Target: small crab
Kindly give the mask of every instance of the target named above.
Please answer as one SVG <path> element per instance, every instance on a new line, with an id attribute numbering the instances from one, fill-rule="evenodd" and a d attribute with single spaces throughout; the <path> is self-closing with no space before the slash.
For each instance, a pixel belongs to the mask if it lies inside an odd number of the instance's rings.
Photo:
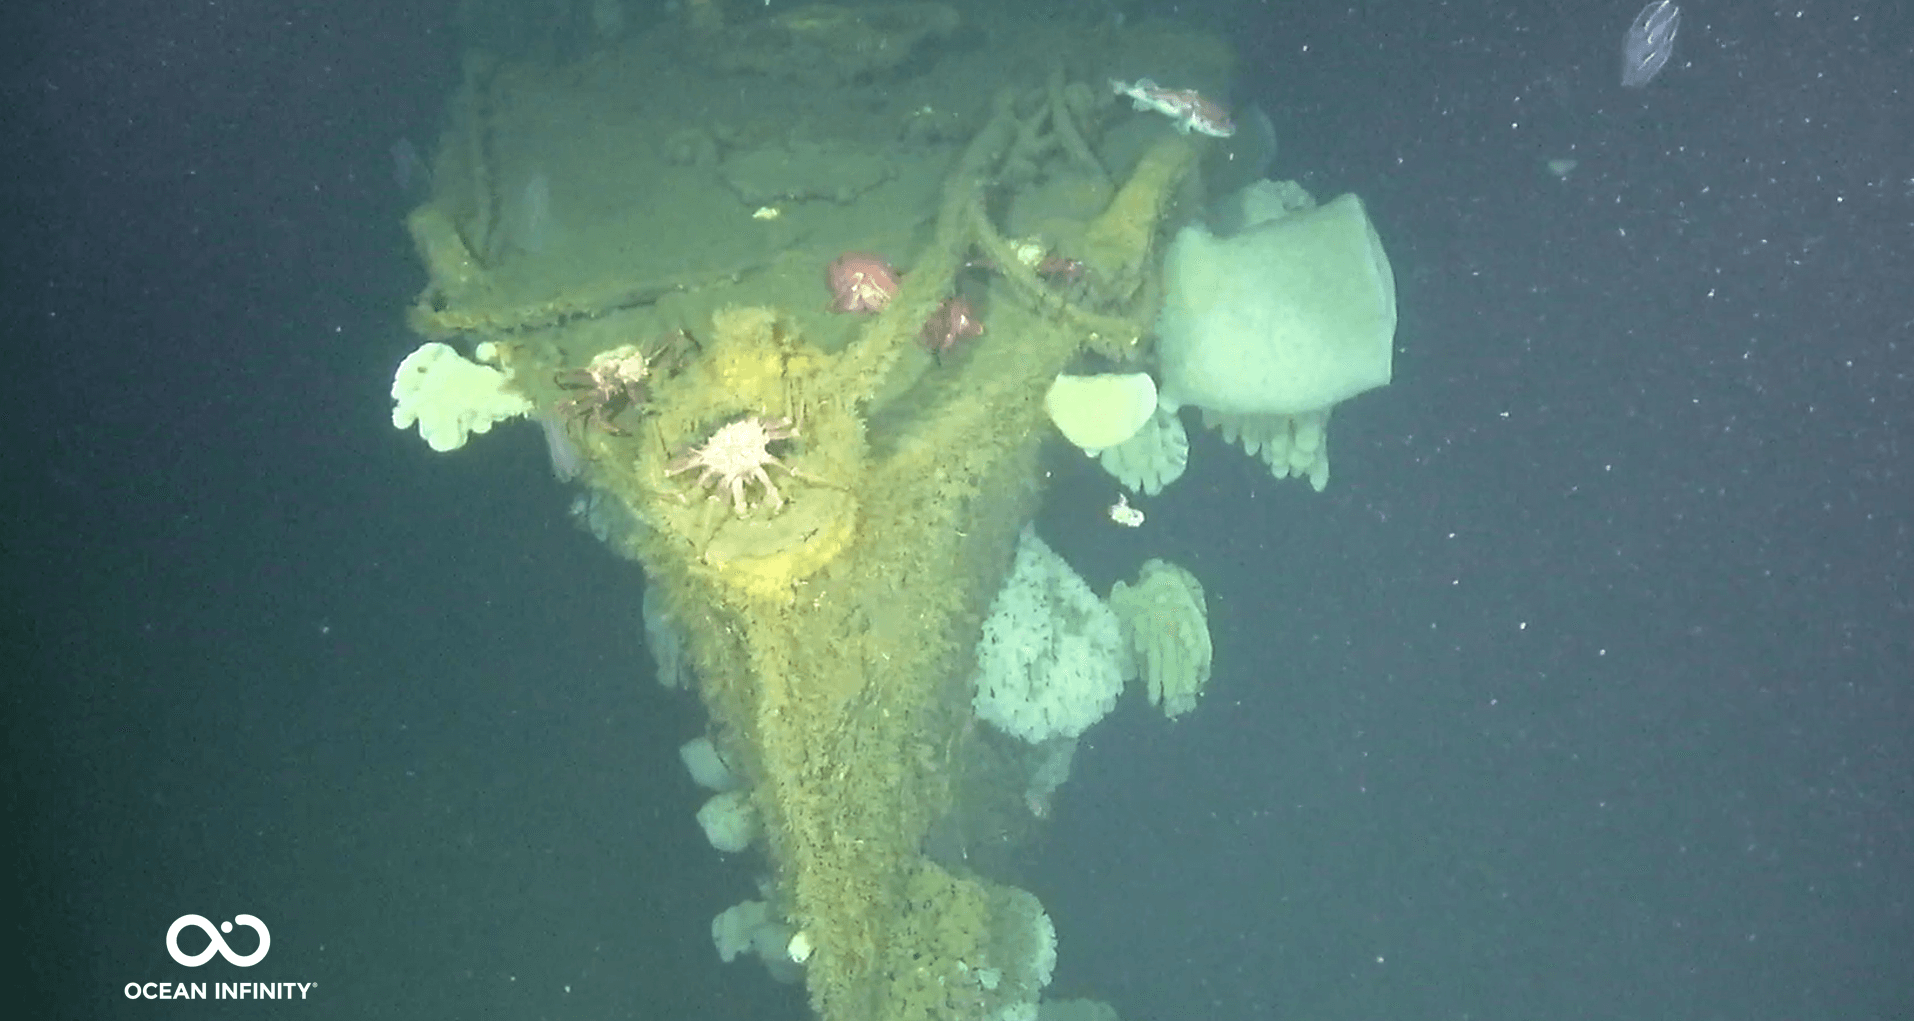
<path id="1" fill-rule="evenodd" d="M 953 296 L 945 301 L 931 316 L 920 332 L 920 339 L 926 348 L 941 358 L 965 339 L 982 335 L 984 330 L 974 306 L 964 296 Z"/>
<path id="2" fill-rule="evenodd" d="M 650 353 L 633 344 L 622 345 L 597 353 L 585 368 L 560 372 L 553 379 L 557 386 L 574 394 L 556 405 L 555 410 L 560 417 L 585 429 L 596 427 L 616 436 L 628 434 L 615 424 L 616 417 L 628 409 L 642 405 L 649 399 L 651 380 L 655 373 L 681 357 L 685 343 L 694 343 L 686 332 L 681 330 Z"/>
<path id="3" fill-rule="evenodd" d="M 768 452 L 768 444 L 773 441 L 792 438 L 799 434 L 790 419 L 773 419 L 762 416 L 748 416 L 719 428 L 704 445 L 691 448 L 667 465 L 666 475 L 675 475 L 695 469 L 702 469 L 696 483 L 701 487 L 720 489 L 712 494 L 712 499 L 719 499 L 724 491 L 728 491 L 737 514 L 742 517 L 748 510 L 745 485 L 753 479 L 762 485 L 774 511 L 783 507 L 783 498 L 764 469 L 774 465 L 790 474 L 798 474 Z"/>
<path id="4" fill-rule="evenodd" d="M 595 426 L 615 435 L 627 435 L 615 422 L 616 416 L 631 407 L 642 404 L 650 396 L 647 381 L 651 367 L 649 359 L 637 345 L 626 344 L 603 351 L 594 356 L 586 368 L 561 372 L 554 379 L 556 385 L 575 394 L 558 403 L 555 409 L 558 415 L 587 429 Z"/>
<path id="5" fill-rule="evenodd" d="M 1083 275 L 1083 265 L 1079 260 L 1068 258 L 1049 248 L 1039 237 L 1010 240 L 1009 247 L 1017 262 L 1052 284 L 1075 284 Z M 995 261 L 985 254 L 965 262 L 964 267 L 981 269 L 990 272 L 1002 272 Z"/>
<path id="6" fill-rule="evenodd" d="M 1061 280 L 1073 284 L 1082 277 L 1083 267 L 1080 260 L 1070 259 L 1054 253 L 1044 256 L 1034 268 L 1038 275 L 1052 281 Z"/>

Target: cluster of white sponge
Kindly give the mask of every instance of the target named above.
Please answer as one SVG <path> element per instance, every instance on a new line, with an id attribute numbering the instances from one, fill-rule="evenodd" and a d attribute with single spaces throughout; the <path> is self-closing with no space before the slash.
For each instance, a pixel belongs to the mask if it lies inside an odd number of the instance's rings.
<path id="1" fill-rule="evenodd" d="M 534 410 L 532 402 L 509 387 L 510 377 L 499 368 L 464 359 L 454 348 L 442 343 L 428 342 L 409 354 L 397 368 L 391 391 L 394 428 L 405 429 L 417 424 L 419 433 L 433 450 L 443 452 L 461 448 L 472 433 L 485 433 L 498 421 L 528 415 Z M 486 342 L 475 352 L 480 362 L 496 360 L 496 347 Z"/>

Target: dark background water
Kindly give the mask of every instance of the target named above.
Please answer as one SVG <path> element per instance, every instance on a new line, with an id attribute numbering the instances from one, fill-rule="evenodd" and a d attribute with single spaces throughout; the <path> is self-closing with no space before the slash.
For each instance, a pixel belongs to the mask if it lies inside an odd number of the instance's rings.
<path id="1" fill-rule="evenodd" d="M 1914 166 L 1914 19 L 1893 3 L 1686 5 L 1675 59 L 1646 91 L 1620 89 L 1617 48 L 1635 4 L 1470 3 L 1163 7 L 1231 32 L 1244 60 L 1236 101 L 1262 104 L 1283 141 L 1275 169 L 1319 193 L 1362 193 L 1393 256 L 1403 308 L 1396 383 L 1337 412 L 1331 489 L 1314 496 L 1202 434 L 1189 473 L 1131 534 L 1099 522 L 1110 485 L 1072 465 L 1039 526 L 1101 588 L 1153 554 L 1189 565 L 1207 584 L 1218 670 L 1206 703 L 1172 727 L 1130 702 L 1090 735 L 1030 876 L 1063 941 L 1055 993 L 1109 998 L 1127 1018 L 1902 1018 L 1914 1016 L 1914 766 L 1910 640 Z M 569 526 L 533 430 L 501 430 L 462 457 L 438 457 L 387 423 L 390 368 L 413 344 L 397 315 L 421 281 L 403 234 L 388 146 L 432 137 L 461 46 L 446 10 L 373 5 L 253 8 L 93 2 L 9 15 L 6 286 L 5 645 L 14 941 L 6 987 L 32 1016 L 259 1015 L 254 1004 L 129 1004 L 124 982 L 182 978 L 162 939 L 178 914 L 260 914 L 275 941 L 252 981 L 318 981 L 309 1017 L 801 1016 L 801 999 L 711 952 L 709 918 L 750 893 L 752 867 L 705 847 L 674 747 L 701 726 L 695 705 L 650 683 L 634 574 Z M 1565 181 L 1544 170 L 1549 157 L 1580 160 Z"/>

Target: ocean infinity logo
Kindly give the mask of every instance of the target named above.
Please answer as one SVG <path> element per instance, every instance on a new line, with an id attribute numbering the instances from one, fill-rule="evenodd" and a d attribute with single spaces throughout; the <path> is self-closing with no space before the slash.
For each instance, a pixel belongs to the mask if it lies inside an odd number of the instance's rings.
<path id="1" fill-rule="evenodd" d="M 237 967 L 249 967 L 263 960 L 269 951 L 271 942 L 270 932 L 264 922 L 254 915 L 242 913 L 235 916 L 234 921 L 221 922 L 217 929 L 210 920 L 200 914 L 187 914 L 176 919 L 169 928 L 166 941 L 168 952 L 177 963 L 189 967 L 197 967 L 206 963 L 217 953 Z M 257 949 L 248 955 L 235 955 L 223 939 L 221 933 L 232 933 L 235 921 L 241 925 L 250 927 L 257 932 L 259 941 Z M 181 951 L 178 942 L 179 933 L 187 927 L 197 927 L 204 931 L 210 940 L 209 945 L 198 954 L 189 955 Z"/>

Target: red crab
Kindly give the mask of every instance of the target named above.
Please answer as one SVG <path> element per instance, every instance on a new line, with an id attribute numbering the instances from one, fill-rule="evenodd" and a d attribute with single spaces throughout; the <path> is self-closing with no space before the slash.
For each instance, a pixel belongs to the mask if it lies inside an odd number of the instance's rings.
<path id="1" fill-rule="evenodd" d="M 921 338 L 926 347 L 940 356 L 949 351 L 964 339 L 981 335 L 985 330 L 968 298 L 957 296 L 948 299 L 933 313 L 922 329 Z"/>

